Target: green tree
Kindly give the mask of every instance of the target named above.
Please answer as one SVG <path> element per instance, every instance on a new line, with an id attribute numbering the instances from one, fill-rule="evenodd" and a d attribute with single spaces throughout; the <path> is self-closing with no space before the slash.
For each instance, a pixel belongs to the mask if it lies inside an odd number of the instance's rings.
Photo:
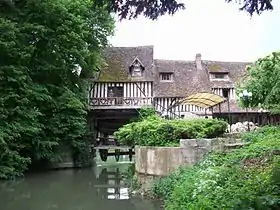
<path id="1" fill-rule="evenodd" d="M 99 0 L 95 2 L 95 6 L 100 7 L 101 5 L 106 7 L 107 11 L 116 13 L 122 19 L 127 19 L 136 18 L 140 15 L 144 15 L 146 17 L 154 20 L 163 15 L 168 14 L 172 15 L 176 13 L 179 9 L 185 9 L 185 5 L 182 3 L 180 3 L 176 0 L 129 0 L 131 1 L 121 0 L 118 1 L 114 0 Z M 248 12 L 251 15 L 256 14 L 260 14 L 264 11 L 273 10 L 272 0 L 243 0 L 237 1 L 235 0 L 234 2 L 240 4 L 240 10 Z M 22 1 L 20 0 L 1 0 L 6 4 L 12 6 L 14 1 Z M 233 2 L 233 0 L 223 0 L 228 3 Z"/>
<path id="2" fill-rule="evenodd" d="M 167 13 L 172 15 L 176 13 L 179 9 L 185 9 L 185 4 L 181 3 L 177 0 L 139 0 L 125 1 L 105 0 L 104 2 L 108 3 L 109 1 L 108 7 L 109 5 L 109 11 L 112 11 L 118 14 L 121 19 L 129 18 L 136 18 L 140 15 L 143 15 L 148 18 L 152 19 L 156 19 L 160 16 L 167 14 Z M 228 0 L 224 0 L 225 2 L 230 3 L 232 2 L 239 3 L 240 7 L 240 10 L 248 12 L 251 15 L 256 14 L 260 14 L 264 11 L 269 10 L 273 10 L 272 3 L 271 5 L 272 0 L 246 0 L 238 1 Z M 186 5 L 187 7 L 187 2 Z"/>
<path id="3" fill-rule="evenodd" d="M 62 158 L 64 146 L 70 148 L 76 161 L 87 163 L 88 150 L 88 131 L 86 119 L 87 115 L 87 80 L 99 67 L 102 61 L 101 52 L 107 45 L 107 37 L 112 34 L 114 22 L 104 6 L 92 10 L 94 2 L 90 0 L 15 0 L 12 7 L 7 4 L 2 4 L 0 11 L 1 16 L 0 21 L 0 91 L 1 95 L 0 104 L 1 125 L 0 130 L 0 178 L 8 178 L 12 176 L 19 175 L 26 169 L 28 163 L 44 162 L 48 163 L 58 161 Z"/>
<path id="4" fill-rule="evenodd" d="M 272 111 L 273 112 L 280 113 L 280 52 L 275 52 L 270 55 L 263 58 L 259 59 L 251 66 L 247 68 L 248 76 L 245 82 L 241 83 L 239 89 L 246 89 L 252 92 L 252 97 L 249 105 L 252 107 L 261 107 Z"/>

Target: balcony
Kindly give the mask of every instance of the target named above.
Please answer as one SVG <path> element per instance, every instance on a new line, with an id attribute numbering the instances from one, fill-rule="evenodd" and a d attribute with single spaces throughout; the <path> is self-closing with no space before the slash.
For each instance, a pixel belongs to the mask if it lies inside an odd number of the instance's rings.
<path id="1" fill-rule="evenodd" d="M 142 107 L 143 106 L 152 105 L 153 103 L 153 98 L 151 97 L 105 97 L 103 98 L 90 98 L 89 100 L 89 104 L 92 110 L 93 109 L 137 109 Z"/>

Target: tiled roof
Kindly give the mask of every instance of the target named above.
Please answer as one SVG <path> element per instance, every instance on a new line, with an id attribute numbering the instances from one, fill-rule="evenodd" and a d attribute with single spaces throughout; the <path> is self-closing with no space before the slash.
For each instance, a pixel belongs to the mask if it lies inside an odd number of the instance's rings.
<path id="1" fill-rule="evenodd" d="M 211 81 L 211 87 L 215 88 L 219 88 L 223 87 L 225 88 L 234 87 L 236 83 L 237 83 L 243 78 L 246 76 L 246 66 L 252 64 L 248 62 L 232 62 L 212 61 L 202 61 L 205 68 L 209 73 L 228 73 L 229 75 L 229 80 L 227 81 Z"/>
<path id="2" fill-rule="evenodd" d="M 155 95 L 158 97 L 175 97 L 173 96 L 181 97 L 185 97 L 191 94 L 199 92 L 211 92 L 210 82 L 209 81 L 208 76 L 206 71 L 199 71 L 196 69 L 196 65 L 194 61 L 185 61 L 163 60 L 154 60 L 155 70 L 155 74 L 158 75 L 163 72 L 174 72 L 174 82 L 161 82 L 159 76 L 155 77 Z"/>
<path id="3" fill-rule="evenodd" d="M 98 79 L 100 81 L 113 81 L 117 82 L 132 81 L 136 80 L 129 75 L 129 67 L 135 58 L 138 58 L 145 68 L 143 76 L 140 80 L 145 81 L 154 81 L 154 97 L 185 97 L 198 92 L 212 92 L 212 88 L 230 88 L 235 87 L 236 83 L 241 80 L 246 76 L 246 66 L 252 64 L 248 62 L 229 62 L 215 61 L 201 60 L 201 68 L 197 67 L 197 63 L 195 59 L 193 61 L 171 60 L 154 59 L 153 54 L 153 46 L 141 46 L 137 47 L 113 47 L 107 48 L 104 52 L 104 56 L 106 63 L 101 69 Z M 209 79 L 209 74 L 216 72 L 229 74 L 229 80 L 221 81 L 214 81 Z M 174 75 L 172 82 L 161 82 L 159 75 L 161 73 L 171 73 L 171 71 Z M 244 109 L 239 108 L 236 101 L 230 101 L 230 110 L 233 112 L 237 112 L 244 111 Z M 227 111 L 227 102 L 221 105 L 223 111 Z M 200 59 L 200 53 L 198 57 Z"/>
<path id="4" fill-rule="evenodd" d="M 144 65 L 145 69 L 143 73 L 143 80 L 152 80 L 153 74 L 153 46 L 140 46 L 138 47 L 113 47 L 107 48 L 104 52 L 104 56 L 105 62 L 100 71 L 98 81 L 116 81 L 120 82 L 125 81 L 133 81 L 134 78 L 131 78 L 129 72 L 129 66 L 131 65 L 135 58 L 138 58 L 143 65 Z"/>

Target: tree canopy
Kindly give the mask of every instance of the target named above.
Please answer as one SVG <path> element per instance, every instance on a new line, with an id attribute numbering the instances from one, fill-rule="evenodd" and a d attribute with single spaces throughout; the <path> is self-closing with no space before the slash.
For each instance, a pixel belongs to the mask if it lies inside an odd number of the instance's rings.
<path id="1" fill-rule="evenodd" d="M 87 79 L 99 66 L 101 59 L 101 52 L 107 45 L 107 37 L 112 34 L 114 22 L 104 6 L 92 11 L 93 2 L 89 0 L 15 0 L 12 7 L 6 4 L 0 7 L 0 92 L 1 96 L 0 101 L 0 178 L 9 178 L 21 174 L 27 167 L 29 163 L 35 164 L 43 161 L 47 163 L 59 162 L 63 157 L 63 148 L 67 147 L 72 153 L 74 159 L 78 163 L 85 163 L 89 154 L 88 139 L 89 130 L 87 124 Z"/>
<path id="2" fill-rule="evenodd" d="M 103 0 L 108 6 L 109 11 L 116 12 L 121 19 L 127 19 L 136 18 L 140 15 L 143 15 L 148 18 L 152 19 L 156 19 L 160 16 L 167 14 L 173 15 L 179 10 L 187 8 L 187 3 L 178 3 L 182 1 L 174 0 L 129 0 L 131 1 L 123 0 L 118 1 L 114 0 Z M 238 0 L 240 1 L 234 0 L 224 0 L 225 2 L 230 3 L 232 2 L 240 4 L 240 10 L 248 12 L 251 15 L 256 14 L 260 14 L 264 11 L 269 10 L 273 10 L 272 0 Z"/>
<path id="3" fill-rule="evenodd" d="M 258 60 L 251 66 L 247 68 L 248 72 L 248 76 L 246 80 L 242 83 L 240 85 L 239 89 L 241 90 L 246 89 L 252 92 L 252 97 L 249 102 L 251 107 L 259 107 L 264 108 L 276 113 L 280 113 L 280 52 L 275 52 L 270 55 L 265 57 Z"/>
<path id="4" fill-rule="evenodd" d="M 143 15 L 148 18 L 154 20 L 163 15 L 168 14 L 173 15 L 179 10 L 186 8 L 184 3 L 181 3 L 177 0 L 117 0 L 94 0 L 95 6 L 99 7 L 101 6 L 105 6 L 109 12 L 113 12 L 117 14 L 121 19 L 127 19 L 136 18 L 140 15 Z M 224 0 L 225 2 L 230 3 L 232 2 L 240 4 L 240 10 L 248 12 L 251 16 L 254 14 L 260 14 L 264 11 L 273 10 L 272 0 Z M 23 1 L 21 0 L 1 0 L 7 4 L 12 5 L 12 2 Z"/>

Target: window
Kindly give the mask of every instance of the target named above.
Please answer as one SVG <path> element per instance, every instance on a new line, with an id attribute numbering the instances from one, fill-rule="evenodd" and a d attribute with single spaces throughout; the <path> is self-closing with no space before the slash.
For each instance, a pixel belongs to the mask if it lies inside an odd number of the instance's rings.
<path id="1" fill-rule="evenodd" d="M 224 79 L 225 78 L 225 74 L 215 74 L 215 78 L 218 79 Z"/>
<path id="2" fill-rule="evenodd" d="M 119 105 L 123 103 L 123 100 L 122 99 L 124 95 L 124 92 L 123 87 L 115 86 L 111 87 L 108 87 L 108 91 L 107 96 L 111 101 L 111 105 Z"/>
<path id="3" fill-rule="evenodd" d="M 133 66 L 132 72 L 132 76 L 137 77 L 138 76 L 142 76 L 142 71 L 141 66 L 139 62 L 135 62 L 135 64 Z"/>
<path id="4" fill-rule="evenodd" d="M 221 73 L 211 73 L 211 77 L 209 78 L 216 80 L 216 79 L 219 80 L 225 80 L 229 79 L 228 74 L 229 73 L 223 73 L 219 72 Z"/>
<path id="5" fill-rule="evenodd" d="M 141 77 L 145 68 L 144 67 L 140 60 L 137 58 L 136 57 L 132 63 L 129 68 L 130 68 L 131 76 L 134 77 Z"/>
<path id="6" fill-rule="evenodd" d="M 107 92 L 108 97 L 122 97 L 124 96 L 124 92 L 123 87 L 115 86 L 111 87 L 108 87 L 108 94 Z"/>
<path id="7" fill-rule="evenodd" d="M 172 81 L 173 79 L 173 73 L 160 73 L 160 80 L 163 81 Z"/>
<path id="8" fill-rule="evenodd" d="M 229 96 L 229 89 L 227 88 L 223 88 L 222 90 L 222 94 L 224 98 L 228 98 Z"/>
<path id="9" fill-rule="evenodd" d="M 134 68 L 132 72 L 132 76 L 135 77 L 137 77 L 142 76 L 142 72 L 140 68 Z"/>

